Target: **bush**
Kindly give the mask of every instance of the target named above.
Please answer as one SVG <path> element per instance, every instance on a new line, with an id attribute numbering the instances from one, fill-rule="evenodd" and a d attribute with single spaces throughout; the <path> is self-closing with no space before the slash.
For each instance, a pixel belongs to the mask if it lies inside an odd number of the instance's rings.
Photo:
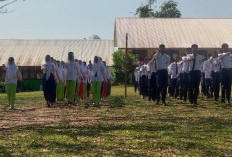
<path id="1" fill-rule="evenodd" d="M 112 84 L 116 85 L 120 84 L 124 84 L 125 80 L 125 68 L 127 71 L 128 78 L 127 82 L 128 84 L 132 84 L 134 79 L 133 78 L 134 71 L 136 67 L 135 63 L 136 61 L 136 57 L 132 54 L 128 54 L 126 58 L 126 52 L 122 50 L 119 50 L 113 54 L 113 60 L 114 78 L 114 83 Z M 127 61 L 125 64 L 125 60 Z"/>

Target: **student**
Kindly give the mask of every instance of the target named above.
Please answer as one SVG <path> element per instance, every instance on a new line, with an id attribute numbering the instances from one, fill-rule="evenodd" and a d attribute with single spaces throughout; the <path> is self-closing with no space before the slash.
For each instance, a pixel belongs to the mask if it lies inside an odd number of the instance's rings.
<path id="1" fill-rule="evenodd" d="M 63 89 L 64 79 L 63 68 L 60 62 L 61 61 L 57 61 L 57 77 L 59 81 L 58 83 L 57 81 L 56 91 L 57 101 L 62 101 L 64 99 L 63 94 Z"/>
<path id="2" fill-rule="evenodd" d="M 63 98 L 67 97 L 66 96 L 66 78 L 67 72 L 64 61 L 61 61 L 61 65 L 63 69 L 63 80 L 64 78 L 62 89 L 63 94 Z"/>
<path id="3" fill-rule="evenodd" d="M 190 83 L 189 92 L 189 100 L 191 104 L 197 105 L 197 100 L 199 93 L 199 88 L 201 76 L 201 68 L 202 56 L 198 54 L 198 45 L 194 44 L 191 46 L 192 54 L 190 55 L 188 55 L 189 65 L 189 85 Z"/>
<path id="4" fill-rule="evenodd" d="M 141 68 L 137 67 L 134 72 L 135 81 L 134 88 L 135 93 L 137 93 L 137 91 L 139 88 L 139 80 L 140 78 L 139 73 L 139 69 Z"/>
<path id="5" fill-rule="evenodd" d="M 189 86 L 189 66 L 188 55 L 191 54 L 191 48 L 187 48 L 186 53 L 182 58 L 183 64 L 183 69 L 182 69 L 184 73 L 183 74 L 183 99 L 186 103 L 188 94 Z"/>
<path id="6" fill-rule="evenodd" d="M 91 71 L 88 67 L 87 70 L 88 68 L 87 72 L 88 70 L 87 79 L 87 96 L 89 99 L 91 88 L 91 79 L 93 78 L 93 74 L 92 69 Z"/>
<path id="7" fill-rule="evenodd" d="M 207 98 L 211 98 L 212 94 L 211 93 L 212 80 L 211 73 L 211 65 L 209 61 L 210 60 L 206 60 L 203 64 L 203 69 L 205 76 L 205 97 Z"/>
<path id="8" fill-rule="evenodd" d="M 221 63 L 221 90 L 222 88 L 221 95 L 221 102 L 224 103 L 225 103 L 225 99 L 227 99 L 227 104 L 230 105 L 231 89 L 231 81 L 232 77 L 231 76 L 232 70 L 231 53 L 229 50 L 229 45 L 225 43 L 222 46 L 223 53 L 219 54 L 219 58 Z"/>
<path id="9" fill-rule="evenodd" d="M 155 56 L 153 55 L 151 60 L 148 64 L 148 72 L 151 76 L 151 78 L 149 84 L 149 98 L 155 102 L 156 101 L 157 89 L 157 82 L 156 84 L 157 79 L 156 78 L 157 66 L 155 58 Z"/>
<path id="10" fill-rule="evenodd" d="M 177 87 L 177 98 L 181 100 L 183 100 L 183 81 L 184 77 L 183 64 L 182 58 L 180 58 L 181 60 L 177 63 L 178 65 L 178 72 Z"/>
<path id="11" fill-rule="evenodd" d="M 176 57 L 175 60 L 170 66 L 170 70 L 171 80 L 170 84 L 171 88 L 171 92 L 170 93 L 172 97 L 177 97 L 177 85 L 178 71 L 178 66 L 177 62 L 178 64 L 178 60 Z"/>
<path id="12" fill-rule="evenodd" d="M 144 100 L 145 98 L 148 94 L 148 86 L 147 82 L 148 78 L 148 73 L 147 69 L 148 71 L 147 62 L 147 58 L 144 59 L 144 64 L 142 65 L 140 69 L 141 75 L 141 93 Z"/>
<path id="13" fill-rule="evenodd" d="M 103 74 L 104 76 L 105 70 L 105 69 L 99 58 L 100 57 L 95 56 L 94 59 L 93 71 L 93 75 L 94 75 L 92 79 L 92 89 L 93 101 L 95 106 L 99 106 L 101 94 L 101 91 L 102 83 L 104 79 Z"/>
<path id="14" fill-rule="evenodd" d="M 51 62 L 51 58 L 50 55 L 47 55 L 45 58 L 45 63 L 41 68 L 44 74 L 43 77 L 43 90 L 45 99 L 47 102 L 47 107 L 49 107 L 55 103 L 56 97 L 56 82 L 57 78 L 55 70 L 55 65 Z"/>
<path id="15" fill-rule="evenodd" d="M 88 70 L 86 66 L 86 62 L 83 62 L 83 67 L 82 65 L 83 71 L 83 98 L 84 100 L 87 96 L 87 82 L 88 74 Z"/>
<path id="16" fill-rule="evenodd" d="M 93 63 L 92 65 L 91 61 L 89 61 L 88 67 L 92 72 L 93 68 Z"/>
<path id="17" fill-rule="evenodd" d="M 65 64 L 65 65 L 67 69 L 66 83 L 67 89 L 67 93 L 68 105 L 71 106 L 72 104 L 75 105 L 74 102 L 75 94 L 75 90 L 77 77 L 81 79 L 82 79 L 82 75 L 80 71 L 80 67 L 78 65 L 74 60 L 74 56 L 73 52 L 69 52 L 68 55 L 68 63 Z"/>
<path id="18" fill-rule="evenodd" d="M 212 81 L 212 86 L 214 98 L 215 101 L 218 101 L 219 97 L 220 87 L 220 75 L 221 65 L 219 57 L 218 59 L 218 55 L 217 51 L 214 51 L 212 56 L 209 60 L 210 64 L 211 62 L 212 67 L 211 71 Z"/>
<path id="19" fill-rule="evenodd" d="M 80 98 L 79 99 L 80 85 L 82 81 L 80 78 L 78 72 L 76 78 L 76 82 L 75 97 L 75 102 L 77 103 L 78 102 Z M 83 77 L 82 70 L 82 61 L 80 60 L 75 59 L 76 64 L 78 64 L 80 69 L 81 74 Z"/>
<path id="20" fill-rule="evenodd" d="M 205 77 L 205 73 L 203 69 L 203 64 L 201 66 L 201 82 L 200 80 L 201 86 L 201 95 L 206 97 L 206 85 L 205 82 L 206 84 Z M 204 63 L 207 59 L 205 58 L 203 58 L 202 62 Z"/>
<path id="21" fill-rule="evenodd" d="M 162 99 L 161 100 L 163 105 L 166 105 L 167 85 L 168 87 L 168 66 L 170 63 L 170 57 L 166 54 L 165 53 L 165 45 L 161 44 L 159 47 L 159 53 L 158 51 L 155 55 L 157 66 L 157 73 L 158 91 L 156 104 L 159 104 L 160 98 L 160 94 L 162 95 Z"/>
<path id="22" fill-rule="evenodd" d="M 18 67 L 16 67 L 13 56 L 8 59 L 8 63 L 6 67 L 5 64 L 3 64 L 3 68 L 6 72 L 5 82 L 5 86 L 7 95 L 8 102 L 10 107 L 10 110 L 13 110 L 14 109 L 16 93 L 17 83 L 17 77 Z"/>

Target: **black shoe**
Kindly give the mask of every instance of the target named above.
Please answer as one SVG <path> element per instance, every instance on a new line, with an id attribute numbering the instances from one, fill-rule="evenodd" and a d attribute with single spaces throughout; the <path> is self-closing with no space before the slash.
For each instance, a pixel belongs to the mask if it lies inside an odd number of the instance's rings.
<path id="1" fill-rule="evenodd" d="M 226 103 L 227 105 L 231 105 L 230 101 L 227 101 Z"/>
<path id="2" fill-rule="evenodd" d="M 223 99 L 222 98 L 221 103 L 225 103 L 225 100 Z"/>

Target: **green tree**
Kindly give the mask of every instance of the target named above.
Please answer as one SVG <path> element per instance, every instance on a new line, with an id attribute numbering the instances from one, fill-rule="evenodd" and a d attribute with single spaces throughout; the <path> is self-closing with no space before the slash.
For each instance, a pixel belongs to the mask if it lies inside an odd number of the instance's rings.
<path id="1" fill-rule="evenodd" d="M 116 85 L 120 84 L 124 84 L 125 80 L 125 69 L 127 69 L 128 79 L 128 84 L 131 84 L 132 82 L 132 78 L 136 65 L 135 66 L 136 57 L 132 54 L 128 54 L 126 58 L 126 54 L 125 51 L 121 50 L 119 50 L 113 54 L 113 62 L 114 76 L 115 76 L 114 80 L 114 84 Z M 128 61 L 126 62 L 125 63 L 125 58 Z"/>
<path id="2" fill-rule="evenodd" d="M 155 4 L 156 0 L 148 0 L 147 6 L 143 4 L 137 8 L 136 11 L 135 15 L 139 15 L 138 16 L 143 18 L 146 17 L 151 17 L 168 18 L 179 18 L 181 17 L 181 13 L 179 9 L 178 8 L 178 3 L 172 0 L 170 0 L 166 2 L 163 3 L 160 8 L 162 8 L 158 11 L 154 11 L 156 10 L 152 9 L 154 4 Z"/>
<path id="3" fill-rule="evenodd" d="M 154 17 L 158 17 L 163 18 L 167 17 L 170 18 L 180 18 L 182 15 L 179 9 L 178 8 L 178 3 L 172 0 L 167 1 L 169 2 L 164 2 L 161 7 L 161 10 L 160 11 L 156 11 L 156 14 L 155 12 Z"/>

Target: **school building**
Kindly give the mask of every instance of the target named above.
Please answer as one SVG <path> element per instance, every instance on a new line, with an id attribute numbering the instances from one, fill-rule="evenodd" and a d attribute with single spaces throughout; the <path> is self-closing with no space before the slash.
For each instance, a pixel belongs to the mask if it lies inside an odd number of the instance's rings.
<path id="1" fill-rule="evenodd" d="M 126 33 L 128 33 L 128 52 L 133 54 L 137 56 L 138 60 L 144 60 L 145 57 L 151 58 L 152 54 L 158 50 L 160 44 L 165 44 L 167 49 L 167 53 L 172 57 L 174 57 L 185 53 L 187 47 L 191 47 L 192 44 L 198 44 L 200 51 L 201 55 L 206 56 L 212 52 L 221 48 L 222 43 L 228 43 L 232 48 L 232 19 L 222 19 L 214 18 L 208 19 L 200 18 L 202 19 L 192 18 L 117 18 L 115 22 L 114 42 L 114 46 L 120 49 L 126 49 Z"/>
<path id="2" fill-rule="evenodd" d="M 70 51 L 74 52 L 75 58 L 80 59 L 87 62 L 87 65 L 90 60 L 93 62 L 94 56 L 101 56 L 103 60 L 105 60 L 108 66 L 112 66 L 113 62 L 112 59 L 112 55 L 114 52 L 114 47 L 113 40 L 32 40 L 10 39 L 2 39 L 0 42 L 0 81 L 5 79 L 5 73 L 2 68 L 1 69 L 2 64 L 7 64 L 8 58 L 10 57 L 14 57 L 16 65 L 19 67 L 23 77 L 23 85 L 25 89 L 32 90 L 40 90 L 42 82 L 42 76 L 41 65 L 45 63 L 44 59 L 46 55 L 51 55 L 54 59 L 62 61 L 67 61 L 67 55 Z"/>

